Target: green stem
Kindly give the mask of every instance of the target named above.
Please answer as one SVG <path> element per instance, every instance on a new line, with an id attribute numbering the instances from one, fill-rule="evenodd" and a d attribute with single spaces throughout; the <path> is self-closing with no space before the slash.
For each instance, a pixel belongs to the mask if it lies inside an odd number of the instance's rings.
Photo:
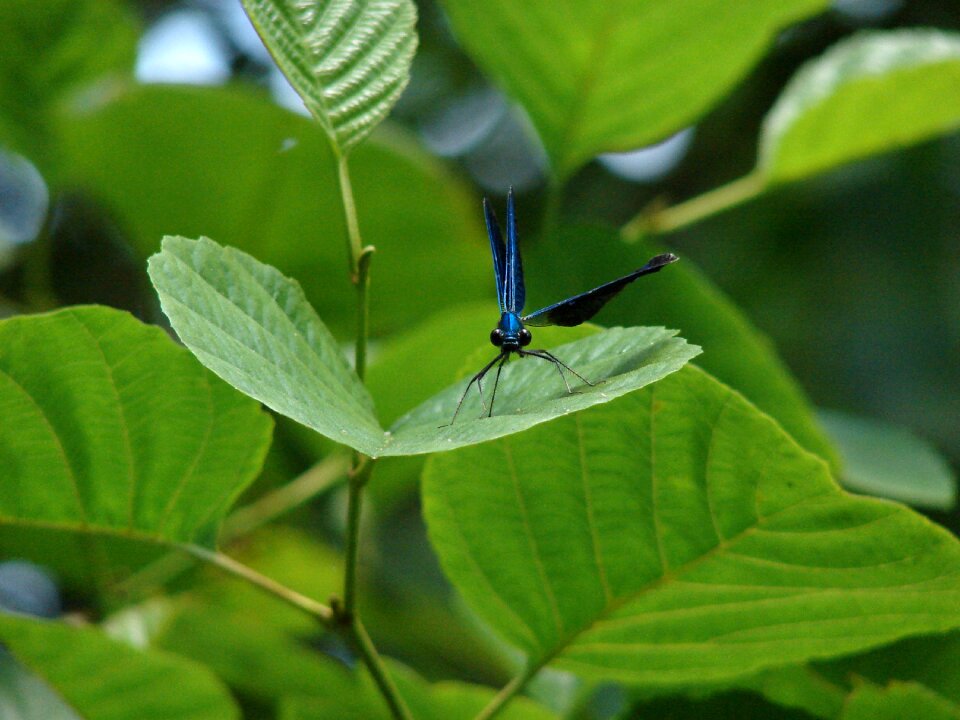
<path id="1" fill-rule="evenodd" d="M 517 675 L 497 693 L 491 701 L 475 716 L 474 720 L 489 720 L 499 713 L 510 700 L 517 695 L 541 668 L 542 664 L 529 665 L 522 673 Z"/>
<path id="2" fill-rule="evenodd" d="M 357 459 L 358 464 L 351 472 L 348 484 L 348 498 L 346 540 L 346 549 L 343 600 L 344 611 L 348 618 L 356 618 L 356 594 L 357 572 L 359 556 L 359 539 L 360 533 L 363 489 L 370 477 L 375 461 L 371 459 Z"/>
<path id="3" fill-rule="evenodd" d="M 339 454 L 327 457 L 290 482 L 264 495 L 252 503 L 239 509 L 230 515 L 223 524 L 218 543 L 223 546 L 254 531 L 337 484 L 347 473 L 349 460 L 347 455 Z M 127 596 L 142 596 L 167 583 L 192 566 L 193 562 L 189 556 L 175 551 L 161 557 L 116 585 L 112 589 Z"/>
<path id="4" fill-rule="evenodd" d="M 250 533 L 332 487 L 344 478 L 348 471 L 348 458 L 346 454 L 333 454 L 313 466 L 292 481 L 262 496 L 252 503 L 239 509 L 228 517 L 224 523 L 220 537 L 220 543 L 225 544 Z"/>
<path id="5" fill-rule="evenodd" d="M 289 588 L 222 553 L 211 551 L 196 545 L 183 544 L 176 547 L 201 560 L 214 565 L 228 573 L 244 580 L 290 605 L 311 615 L 325 625 L 331 625 L 335 618 L 333 610 L 329 607 L 320 603 Z"/>
<path id="6" fill-rule="evenodd" d="M 695 223 L 707 217 L 740 204 L 759 195 L 766 187 L 766 182 L 760 172 L 753 172 L 732 182 L 673 206 L 651 210 L 647 208 L 643 210 L 621 228 L 621 238 L 627 242 L 635 242 L 646 233 L 669 233 Z"/>
<path id="7" fill-rule="evenodd" d="M 380 690 L 389 707 L 392 716 L 397 720 L 414 720 L 404 701 L 375 648 L 365 628 L 358 618 L 354 616 L 350 621 L 347 629 L 350 639 L 362 658 L 373 680 Z"/>
<path id="8" fill-rule="evenodd" d="M 338 154 L 338 175 L 347 230 L 348 256 L 352 281 L 356 284 L 359 274 L 359 263 L 363 248 L 350 177 L 347 156 L 342 154 Z"/>
<path id="9" fill-rule="evenodd" d="M 365 372 L 367 361 L 367 342 L 369 323 L 369 294 L 370 278 L 369 269 L 373 254 L 373 247 L 365 247 L 359 258 L 357 282 L 358 299 L 357 304 L 357 335 L 355 349 L 355 371 L 362 382 L 365 378 Z"/>
<path id="10" fill-rule="evenodd" d="M 389 707 L 393 717 L 399 720 L 413 720 L 389 675 L 361 621 L 356 606 L 356 592 L 363 489 L 369 480 L 375 460 L 356 452 L 349 476 L 343 602 L 332 600 L 332 609 L 337 627 L 351 640 Z M 352 281 L 357 288 L 357 331 L 355 349 L 355 367 L 357 375 L 362 382 L 365 378 L 369 321 L 370 265 L 375 247 L 363 246 L 346 156 L 341 154 L 338 159 L 338 173 L 348 237 L 348 248 Z"/>

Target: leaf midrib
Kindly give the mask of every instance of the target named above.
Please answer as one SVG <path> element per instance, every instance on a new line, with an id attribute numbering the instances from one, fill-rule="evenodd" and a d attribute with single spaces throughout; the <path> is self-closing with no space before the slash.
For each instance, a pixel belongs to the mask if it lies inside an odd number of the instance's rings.
<path id="1" fill-rule="evenodd" d="M 781 514 L 789 511 L 799 506 L 833 494 L 833 489 L 829 488 L 820 493 L 805 497 L 798 502 L 761 517 L 753 524 L 731 537 L 722 541 L 695 559 L 675 568 L 646 584 L 610 602 L 586 624 L 568 634 L 556 643 L 554 647 L 534 662 L 533 667 L 542 668 L 558 656 L 568 647 L 574 644 L 578 638 L 592 630 L 623 606 L 674 581 L 683 581 L 678 575 L 688 572 L 718 555 L 756 530 L 760 525 Z"/>

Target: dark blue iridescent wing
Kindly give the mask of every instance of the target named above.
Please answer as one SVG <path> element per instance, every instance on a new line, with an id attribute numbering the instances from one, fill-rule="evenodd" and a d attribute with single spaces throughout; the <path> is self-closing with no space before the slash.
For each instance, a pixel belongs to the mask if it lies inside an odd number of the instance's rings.
<path id="1" fill-rule="evenodd" d="M 507 203 L 507 237 L 506 260 L 506 310 L 515 313 L 520 313 L 525 303 L 525 289 L 521 256 L 517 236 L 513 190 L 511 188 L 508 194 Z"/>
<path id="2" fill-rule="evenodd" d="M 645 265 L 629 274 L 593 289 L 538 310 L 522 318 L 523 323 L 534 327 L 552 325 L 571 327 L 581 324 L 592 317 L 613 297 L 627 285 L 641 276 L 659 271 L 663 267 L 678 260 L 678 257 L 670 253 L 655 256 Z"/>
<path id="3" fill-rule="evenodd" d="M 490 241 L 495 277 L 498 304 L 501 312 L 506 310 L 505 281 L 506 277 L 506 249 L 497 218 L 486 198 L 483 198 L 483 206 L 488 236 Z"/>

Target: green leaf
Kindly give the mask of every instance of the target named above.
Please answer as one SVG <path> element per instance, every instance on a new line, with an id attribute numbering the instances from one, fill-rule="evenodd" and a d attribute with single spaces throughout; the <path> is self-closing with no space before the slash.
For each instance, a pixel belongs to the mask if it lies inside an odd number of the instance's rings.
<path id="1" fill-rule="evenodd" d="M 829 439 L 819 426 L 809 401 L 767 337 L 757 329 L 735 304 L 714 285 L 689 258 L 682 256 L 681 261 L 624 292 L 602 311 L 598 321 L 605 325 L 621 324 L 662 325 L 677 328 L 687 340 L 705 348 L 697 363 L 722 381 L 730 385 L 775 419 L 805 448 L 828 460 L 834 468 L 840 468 L 839 458 Z M 662 247 L 645 240 L 629 245 L 622 243 L 614 231 L 604 228 L 574 225 L 565 228 L 534 246 L 525 254 L 528 297 L 543 297 L 545 303 L 565 292 L 579 292 L 641 265 L 651 256 L 663 251 Z"/>
<path id="2" fill-rule="evenodd" d="M 416 47 L 416 8 L 411 0 L 243 0 L 244 7 L 274 58 L 310 111 L 323 127 L 338 151 L 345 152 L 361 141 L 387 116 L 408 83 L 410 66 Z"/>
<path id="3" fill-rule="evenodd" d="M 943 457 L 928 443 L 914 436 L 902 428 L 879 421 L 838 412 L 821 410 L 818 414 L 820 421 L 839 447 L 843 457 L 842 481 L 850 490 L 893 499 L 913 505 L 949 511 L 954 506 L 956 498 L 956 479 Z"/>
<path id="4" fill-rule="evenodd" d="M 468 392 L 455 422 L 450 424 L 458 401 L 465 391 L 468 379 L 447 388 L 399 419 L 391 428 L 392 442 L 384 454 L 407 454 L 442 451 L 502 437 L 610 400 L 648 385 L 678 370 L 700 352 L 699 348 L 687 344 L 672 331 L 662 328 L 634 327 L 607 329 L 594 335 L 550 349 L 558 358 L 595 384 L 589 387 L 571 379 L 572 393 L 568 393 L 554 366 L 536 358 L 521 358 L 505 365 L 498 385 L 494 416 L 486 417 L 477 390 Z M 537 341 L 563 336 L 564 330 L 537 328 Z"/>
<path id="5" fill-rule="evenodd" d="M 268 445 L 272 423 L 259 407 L 214 378 L 159 328 L 144 325 L 125 313 L 102 307 L 76 307 L 46 315 L 14 317 L 0 322 L 0 462 L 4 475 L 0 488 L 0 525 L 105 534 L 154 542 L 190 542 L 212 546 L 219 524 L 236 497 L 257 475 Z"/>
<path id="6" fill-rule="evenodd" d="M 492 0 L 480 4 L 471 0 L 443 0 L 458 38 L 474 60 L 524 107 L 539 132 L 558 177 L 565 178 L 599 152 L 630 150 L 657 141 L 693 122 L 730 91 L 764 53 L 778 31 L 796 21 L 827 8 L 826 0 L 755 0 L 749 3 L 717 3 L 710 0 L 631 0 L 615 3 L 586 3 L 575 0 Z"/>
<path id="7" fill-rule="evenodd" d="M 883 689 L 866 682 L 852 694 L 845 705 L 840 720 L 901 720 L 905 718 L 923 718 L 923 720 L 960 720 L 960 707 L 948 701 L 920 685 L 912 683 L 895 683 Z"/>
<path id="8" fill-rule="evenodd" d="M 451 386 L 399 419 L 387 434 L 379 427 L 369 395 L 343 357 L 326 328 L 305 299 L 298 284 L 236 249 L 222 247 L 208 239 L 195 240 L 167 237 L 162 252 L 150 258 L 149 271 L 164 310 L 182 340 L 206 366 L 239 390 L 326 436 L 371 456 L 408 455 L 447 450 L 507 435 L 614 398 L 655 381 L 680 368 L 700 351 L 662 328 L 615 328 L 554 350 L 560 358 L 597 384 L 568 393 L 549 362 L 512 363 L 503 370 L 498 393 L 498 412 L 493 418 L 482 418 L 479 396 L 468 393 L 456 423 L 449 425 L 467 381 Z"/>
<path id="9" fill-rule="evenodd" d="M 138 31 L 132 15 L 124 5 L 113 0 L 49 0 L 39 3 L 28 0 L 4 0 L 0 5 L 0 63 L 0 143 L 29 154 L 36 164 L 45 163 L 51 159 L 46 152 L 51 115 L 54 107 L 67 101 L 71 93 L 108 74 L 128 73 L 133 67 Z"/>
<path id="10" fill-rule="evenodd" d="M 63 154 L 63 171 L 54 184 L 82 190 L 100 201 L 113 212 L 142 259 L 157 251 L 163 235 L 205 236 L 224 241 L 298 279 L 319 314 L 338 337 L 351 337 L 355 330 L 356 288 L 349 282 L 344 217 L 337 181 L 336 161 L 322 130 L 311 120 L 279 108 L 266 97 L 240 88 L 196 88 L 152 85 L 127 88 L 106 103 L 81 112 L 63 112 L 57 130 L 58 148 Z M 371 331 L 375 336 L 412 326 L 446 303 L 493 299 L 489 247 L 483 230 L 480 203 L 461 180 L 404 136 L 379 134 L 350 153 L 350 171 L 364 241 L 377 247 L 372 266 L 373 288 L 370 299 Z"/>
<path id="11" fill-rule="evenodd" d="M 112 640 L 96 629 L 71 627 L 59 622 L 44 621 L 0 614 L 0 638 L 18 660 L 49 683 L 78 714 L 87 720 L 177 720 L 227 720 L 240 717 L 238 709 L 227 691 L 206 668 L 190 661 L 160 652 L 144 652 Z"/>
<path id="12" fill-rule="evenodd" d="M 782 182 L 808 176 L 869 155 L 890 151 L 960 127 L 960 95 L 955 91 L 960 83 L 960 34 L 929 30 L 904 29 L 895 31 L 863 32 L 836 45 L 822 56 L 807 63 L 794 77 L 766 118 L 762 132 L 759 171 L 769 182 Z"/>
<path id="13" fill-rule="evenodd" d="M 431 457 L 424 472 L 424 506 L 431 539 L 446 573 L 471 605 L 492 627 L 524 652 L 533 669 L 548 663 L 585 676 L 661 685 L 717 681 L 784 664 L 854 652 L 912 634 L 941 631 L 960 625 L 960 592 L 956 572 L 960 549 L 953 536 L 906 508 L 887 501 L 850 496 L 834 484 L 824 462 L 802 450 L 773 420 L 700 370 L 690 367 L 644 390 L 510 439 Z"/>
<path id="14" fill-rule="evenodd" d="M 373 401 L 337 346 L 336 341 L 305 299 L 299 285 L 272 268 L 235 249 L 222 247 L 205 237 L 197 241 L 176 237 L 165 237 L 160 252 L 149 259 L 149 273 L 167 315 L 181 339 L 202 363 L 243 393 L 330 438 L 373 456 L 383 443 L 383 433 L 374 414 Z"/>

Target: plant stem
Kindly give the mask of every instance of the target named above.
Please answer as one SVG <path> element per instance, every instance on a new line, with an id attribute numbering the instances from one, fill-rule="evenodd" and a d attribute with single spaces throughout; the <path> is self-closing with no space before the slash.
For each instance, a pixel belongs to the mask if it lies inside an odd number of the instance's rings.
<path id="1" fill-rule="evenodd" d="M 524 669 L 524 671 L 514 677 L 508 684 L 504 686 L 490 702 L 475 716 L 474 720 L 489 720 L 501 711 L 505 705 L 517 695 L 541 668 L 542 664 L 533 664 Z"/>
<path id="2" fill-rule="evenodd" d="M 359 225 L 349 172 L 347 156 L 338 153 L 338 177 L 347 229 L 348 251 L 348 256 L 352 282 L 356 283 L 359 275 L 359 262 L 363 247 L 359 230 Z"/>
<path id="3" fill-rule="evenodd" d="M 393 716 L 396 720 L 413 720 L 412 716 L 404 701 L 375 648 L 365 628 L 358 618 L 354 616 L 348 627 L 350 639 L 361 656 L 372 678 L 386 701 Z"/>
<path id="4" fill-rule="evenodd" d="M 346 540 L 346 549 L 343 598 L 343 609 L 348 618 L 356 620 L 356 583 L 359 553 L 359 538 L 360 532 L 363 489 L 369 479 L 374 463 L 373 459 L 363 459 L 358 455 L 357 463 L 351 471 L 348 483 L 348 498 Z"/>
<path id="5" fill-rule="evenodd" d="M 264 495 L 252 503 L 239 509 L 230 515 L 223 524 L 218 543 L 223 547 L 238 538 L 246 535 L 335 485 L 340 480 L 345 477 L 348 470 L 348 455 L 340 454 L 327 457 L 287 484 Z M 165 584 L 194 565 L 191 557 L 178 552 L 172 552 L 161 557 L 116 585 L 113 590 L 129 596 L 135 594 L 139 596 Z"/>
<path id="6" fill-rule="evenodd" d="M 346 454 L 335 454 L 327 457 L 310 468 L 292 481 L 261 497 L 231 514 L 224 522 L 220 537 L 220 544 L 226 544 L 237 538 L 249 533 L 336 485 L 348 473 L 348 458 Z"/>
<path id="7" fill-rule="evenodd" d="M 669 233 L 695 223 L 707 217 L 740 204 L 760 194 L 766 188 L 766 182 L 760 172 L 752 172 L 746 176 L 673 206 L 652 210 L 645 208 L 621 228 L 621 238 L 627 242 L 635 242 L 646 233 Z"/>
<path id="8" fill-rule="evenodd" d="M 370 276 L 369 269 L 373 254 L 374 247 L 367 246 L 361 253 L 358 263 L 358 275 L 356 280 L 358 296 L 357 303 L 357 335 L 355 349 L 355 371 L 362 382 L 365 378 L 365 372 L 367 360 L 367 341 L 369 322 L 369 298 Z"/>
<path id="9" fill-rule="evenodd" d="M 289 588 L 222 553 L 211 551 L 196 545 L 182 543 L 178 548 L 192 555 L 252 584 L 268 593 L 309 614 L 325 625 L 331 625 L 336 617 L 331 608 Z"/>
<path id="10" fill-rule="evenodd" d="M 355 452 L 349 476 L 343 601 L 333 600 L 331 609 L 336 627 L 352 642 L 389 707 L 395 720 L 413 720 L 363 625 L 356 608 L 356 591 L 363 489 L 369 480 L 375 460 Z M 355 371 L 362 382 L 365 378 L 369 316 L 370 266 L 375 248 L 371 246 L 363 246 L 346 156 L 341 154 L 338 158 L 339 181 L 348 235 L 348 249 L 350 261 L 351 279 L 357 289 L 357 331 L 355 347 Z"/>

